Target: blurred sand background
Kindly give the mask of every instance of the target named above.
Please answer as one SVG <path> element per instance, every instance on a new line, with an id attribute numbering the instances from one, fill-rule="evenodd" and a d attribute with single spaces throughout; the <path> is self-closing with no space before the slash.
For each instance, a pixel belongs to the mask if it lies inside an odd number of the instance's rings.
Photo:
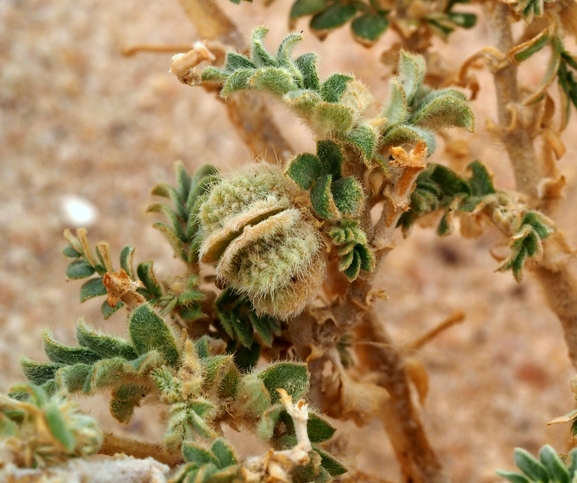
<path id="1" fill-rule="evenodd" d="M 42 361 L 41 331 L 50 326 L 57 340 L 73 344 L 75 320 L 83 316 L 89 324 L 117 334 L 124 334 L 124 317 L 118 314 L 108 321 L 101 321 L 98 301 L 78 304 L 79 282 L 66 282 L 62 230 L 73 225 L 63 211 L 68 196 L 78 196 L 95 207 L 98 218 L 88 227 L 92 243 L 107 239 L 115 258 L 124 245 L 135 244 L 137 262 L 152 258 L 160 274 L 178 266 L 160 235 L 150 227 L 155 218 L 143 212 L 151 199 L 149 193 L 156 182 L 173 182 L 173 162 L 181 158 L 190 170 L 206 162 L 222 167 L 252 159 L 229 124 L 222 104 L 202 90 L 183 86 L 169 73 L 170 55 L 121 56 L 122 47 L 138 43 L 179 44 L 196 41 L 195 33 L 177 1 L 127 0 L 114 2 L 58 0 L 1 0 L 0 11 L 0 390 L 22 380 L 17 360 L 22 354 Z M 429 370 L 431 390 L 423 411 L 431 441 L 455 482 L 482 483 L 495 482 L 494 467 L 512 469 L 512 449 L 519 445 L 534 453 L 547 442 L 564 451 L 568 426 L 546 427 L 547 421 L 572 409 L 575 403 L 568 384 L 574 372 L 569 363 L 560 325 L 549 309 L 529 272 L 519 286 L 510 274 L 492 273 L 498 264 L 488 253 L 501 237 L 491 230 L 478 240 L 463 240 L 458 233 L 440 240 L 433 231 L 419 228 L 389 256 L 380 279 L 390 299 L 378 307 L 397 343 L 406 344 L 457 310 L 466 312 L 466 321 L 440 335 L 417 355 Z M 377 100 L 386 98 L 388 69 L 377 62 L 380 54 L 396 40 L 390 32 L 370 51 L 352 42 L 347 27 L 337 32 L 325 44 L 315 40 L 302 22 L 306 40 L 296 51 L 318 50 L 324 76 L 334 70 L 351 71 L 369 85 Z M 494 112 L 493 88 L 489 82 L 476 102 L 477 135 L 461 135 L 469 144 L 471 159 L 480 158 L 492 168 L 498 188 L 513 188 L 510 170 L 498 144 L 490 138 L 484 125 Z M 286 20 L 291 1 L 279 0 L 266 10 L 260 2 L 238 6 L 219 0 L 219 4 L 235 19 L 246 38 L 255 25 L 271 26 L 268 44 L 274 47 L 287 31 Z M 346 423 L 362 468 L 393 480 L 397 470 L 382 428 L 376 425 L 358 429 Z M 563 137 L 568 151 L 560 165 L 571 187 L 556 219 L 568 232 L 570 241 L 577 246 L 577 225 L 574 221 L 577 145 L 574 121 Z M 443 49 L 454 68 L 484 42 L 485 30 L 481 24 L 471 33 L 457 32 Z M 304 128 L 282 111 L 279 116 L 287 137 L 298 151 L 313 146 Z M 142 408 L 128 430 L 152 440 L 160 439 L 159 427 Z M 105 397 L 87 406 L 98 418 L 107 416 Z M 526 79 L 536 86 L 544 58 L 538 60 Z M 432 161 L 443 162 L 442 148 Z M 491 80 L 480 72 L 481 83 Z"/>

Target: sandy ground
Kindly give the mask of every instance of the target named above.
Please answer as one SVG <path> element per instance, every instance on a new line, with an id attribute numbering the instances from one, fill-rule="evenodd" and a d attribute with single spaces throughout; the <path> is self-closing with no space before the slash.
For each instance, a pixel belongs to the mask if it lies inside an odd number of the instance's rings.
<path id="1" fill-rule="evenodd" d="M 144 213 L 151 187 L 159 181 L 172 181 L 172 163 L 181 158 L 190 169 L 207 162 L 222 166 L 250 160 L 250 155 L 230 128 L 222 105 L 201 90 L 182 86 L 168 72 L 170 56 L 141 55 L 127 59 L 120 54 L 122 46 L 143 42 L 180 44 L 195 41 L 194 31 L 176 1 L 126 0 L 115 2 L 56 0 L 1 0 L 0 5 L 0 328 L 0 388 L 4 390 L 22 379 L 17 360 L 22 355 L 43 360 L 40 332 L 49 326 L 58 340 L 73 344 L 73 328 L 79 317 L 110 332 L 124 334 L 123 318 L 118 315 L 105 323 L 99 316 L 99 302 L 78 303 L 79 282 L 65 282 L 66 259 L 60 255 L 63 229 L 73 226 L 62 210 L 67 196 L 78 196 L 95 207 L 98 218 L 88 227 L 92 241 L 108 240 L 115 255 L 126 244 L 135 244 L 137 261 L 153 258 L 161 274 L 177 266 L 161 236 L 149 227 L 154 218 Z M 463 240 L 457 234 L 439 240 L 432 230 L 418 229 L 390 255 L 380 279 L 390 298 L 378 307 L 397 343 L 406 344 L 457 310 L 466 312 L 466 321 L 441 335 L 416 355 L 429 370 L 431 390 L 423 412 L 432 443 L 455 482 L 482 483 L 495 482 L 494 467 L 512 468 L 512 449 L 520 445 L 535 453 L 544 442 L 564 451 L 568 427 L 546 427 L 547 421 L 574 408 L 568 380 L 575 374 L 569 363 L 559 322 L 546 306 L 539 289 L 528 273 L 519 286 L 510 274 L 493 274 L 497 264 L 488 253 L 500 236 L 490 231 L 477 241 Z M 334 69 L 353 71 L 371 87 L 377 99 L 385 99 L 387 69 L 377 63 L 380 52 L 395 41 L 389 34 L 371 51 L 352 43 L 345 28 L 328 43 L 320 44 L 305 29 L 306 47 L 320 51 L 324 74 Z M 499 146 L 487 134 L 484 121 L 493 115 L 492 88 L 487 86 L 476 104 L 478 135 L 466 137 L 472 158 L 480 157 L 494 170 L 498 187 L 512 188 L 511 174 Z M 348 423 L 361 466 L 383 477 L 394 478 L 397 470 L 385 435 L 378 425 L 358 429 Z M 286 32 L 285 16 L 291 2 L 281 0 L 268 10 L 259 5 L 229 5 L 220 0 L 248 37 L 251 28 L 262 23 L 271 26 L 270 45 L 275 45 Z M 458 32 L 448 52 L 455 68 L 485 36 L 482 25 L 470 37 Z M 577 192 L 571 188 L 557 219 L 575 245 L 577 238 L 572 209 Z M 281 117 L 288 138 L 300 151 L 311 146 L 306 130 L 292 118 Z M 159 439 L 158 428 L 142 410 L 128 429 L 150 439 Z M 577 142 L 566 133 L 568 153 L 561 164 L 571 187 L 574 183 Z M 88 407 L 100 418 L 107 413 L 104 399 Z"/>

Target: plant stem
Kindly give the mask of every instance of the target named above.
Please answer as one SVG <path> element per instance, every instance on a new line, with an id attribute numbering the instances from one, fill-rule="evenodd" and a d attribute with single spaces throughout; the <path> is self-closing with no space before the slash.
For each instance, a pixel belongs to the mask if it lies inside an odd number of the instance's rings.
<path id="1" fill-rule="evenodd" d="M 539 166 L 536 155 L 530 130 L 525 124 L 521 116 L 523 108 L 520 104 L 519 89 L 517 79 L 517 67 L 509 62 L 505 67 L 498 68 L 493 72 L 497 101 L 497 111 L 499 126 L 499 136 L 510 158 L 513 168 L 517 189 L 527 194 L 534 200 L 537 195 L 537 186 L 541 178 Z M 483 3 L 490 43 L 501 52 L 506 54 L 514 45 L 509 15 L 509 6 L 503 2 L 498 1 Z"/>
<path id="2" fill-rule="evenodd" d="M 159 444 L 147 443 L 131 438 L 119 436 L 112 433 L 105 433 L 103 444 L 98 454 L 113 456 L 118 453 L 121 453 L 138 458 L 144 458 L 151 457 L 163 464 L 173 467 L 183 462 L 181 453 L 172 453 L 168 452 Z"/>
<path id="3" fill-rule="evenodd" d="M 542 175 L 536 156 L 530 130 L 514 115 L 519 99 L 517 76 L 517 68 L 512 64 L 494 73 L 501 138 L 509 155 L 510 161 L 514 169 L 517 189 L 526 194 L 535 202 L 537 195 L 537 187 Z M 549 305 L 561 321 L 572 364 L 577 369 L 577 279 L 569 266 L 571 251 L 567 245 L 562 232 L 558 232 L 545 242 L 543 261 L 533 266 L 533 271 L 542 287 Z M 511 27 L 508 16 L 508 7 L 504 2 L 484 3 L 484 8 L 490 37 L 495 47 L 502 52 L 506 53 L 514 46 Z M 551 209 L 552 203 L 541 203 L 542 210 L 546 215 Z"/>
<path id="4" fill-rule="evenodd" d="M 259 157 L 272 164 L 284 163 L 294 152 L 294 151 L 277 126 L 263 96 L 258 93 L 244 92 L 230 96 L 225 104 L 231 121 L 245 144 L 252 152 L 255 157 Z M 212 40 L 218 40 L 239 51 L 244 51 L 247 47 L 241 34 L 234 24 L 217 5 L 213 0 L 179 0 L 201 38 Z"/>
<path id="5" fill-rule="evenodd" d="M 378 374 L 378 378 L 375 382 L 389 392 L 390 398 L 381 415 L 381 419 L 388 433 L 401 467 L 403 481 L 414 483 L 443 483 L 449 480 L 428 440 L 417 410 L 412 402 L 408 378 L 403 358 L 384 329 L 372 312 L 366 313 L 356 330 L 357 338 L 361 340 L 369 340 L 375 344 L 359 345 L 356 350 L 363 368 L 373 374 Z"/>

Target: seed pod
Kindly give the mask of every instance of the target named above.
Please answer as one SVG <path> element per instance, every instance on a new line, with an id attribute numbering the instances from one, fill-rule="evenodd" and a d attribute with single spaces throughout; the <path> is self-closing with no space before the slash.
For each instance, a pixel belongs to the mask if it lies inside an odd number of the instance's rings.
<path id="1" fill-rule="evenodd" d="M 306 209 L 297 207 L 293 201 L 298 195 L 298 188 L 285 177 L 280 167 L 253 163 L 216 184 L 200 208 L 199 217 L 202 229 L 203 240 L 200 251 L 200 262 L 216 265 L 216 276 L 228 286 L 247 295 L 258 312 L 286 319 L 302 311 L 308 300 L 318 292 L 325 278 L 326 264 L 319 235 L 313 217 Z"/>

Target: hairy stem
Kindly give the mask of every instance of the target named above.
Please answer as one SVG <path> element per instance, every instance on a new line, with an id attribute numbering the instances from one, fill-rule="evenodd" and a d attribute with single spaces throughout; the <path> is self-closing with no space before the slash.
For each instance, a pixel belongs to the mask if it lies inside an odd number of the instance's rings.
<path id="1" fill-rule="evenodd" d="M 537 194 L 537 186 L 541 178 L 540 171 L 530 131 L 522 119 L 522 107 L 520 103 L 519 89 L 517 79 L 517 67 L 508 62 L 504 67 L 497 67 L 493 74 L 497 100 L 497 111 L 499 126 L 498 134 L 507 152 L 512 163 L 517 189 L 528 194 L 535 200 Z M 487 2 L 483 4 L 490 41 L 493 47 L 506 54 L 514 45 L 509 15 L 509 7 L 506 3 L 498 1 L 496 2 Z"/>
<path id="2" fill-rule="evenodd" d="M 517 189 L 535 200 L 537 196 L 537 187 L 542 175 L 536 156 L 530 130 L 526 128 L 516 114 L 518 109 L 519 91 L 517 80 L 517 68 L 511 64 L 493 73 L 496 88 L 499 123 L 502 134 L 501 139 L 505 146 L 514 170 Z M 571 252 L 562 233 L 558 231 L 552 239 L 545 242 L 543 262 L 534 265 L 533 270 L 543 290 L 549 305 L 559 318 L 562 324 L 571 362 L 577 369 L 577 276 L 570 270 L 569 261 Z M 508 6 L 504 3 L 496 2 L 484 4 L 488 30 L 494 47 L 505 53 L 514 46 L 510 22 L 508 16 Z M 550 211 L 551 203 L 542 203 L 541 207 L 546 215 Z"/>
<path id="3" fill-rule="evenodd" d="M 241 138 L 246 145 L 252 152 L 255 157 L 260 157 L 271 164 L 282 163 L 290 157 L 294 151 L 277 126 L 263 96 L 259 93 L 243 92 L 231 96 L 225 104 L 228 112 L 229 117 Z M 234 24 L 222 11 L 213 0 L 179 0 L 198 33 L 203 39 L 218 40 L 239 51 L 244 51 L 247 47 L 241 34 Z"/>
<path id="4" fill-rule="evenodd" d="M 355 331 L 359 340 L 369 340 L 375 344 L 359 345 L 356 351 L 364 368 L 369 372 L 379 375 L 376 383 L 388 391 L 390 398 L 381 414 L 381 418 L 390 438 L 401 467 L 403 481 L 414 483 L 442 483 L 450 481 L 428 441 L 417 410 L 412 400 L 404 360 L 383 327 L 372 313 L 366 313 Z"/>

